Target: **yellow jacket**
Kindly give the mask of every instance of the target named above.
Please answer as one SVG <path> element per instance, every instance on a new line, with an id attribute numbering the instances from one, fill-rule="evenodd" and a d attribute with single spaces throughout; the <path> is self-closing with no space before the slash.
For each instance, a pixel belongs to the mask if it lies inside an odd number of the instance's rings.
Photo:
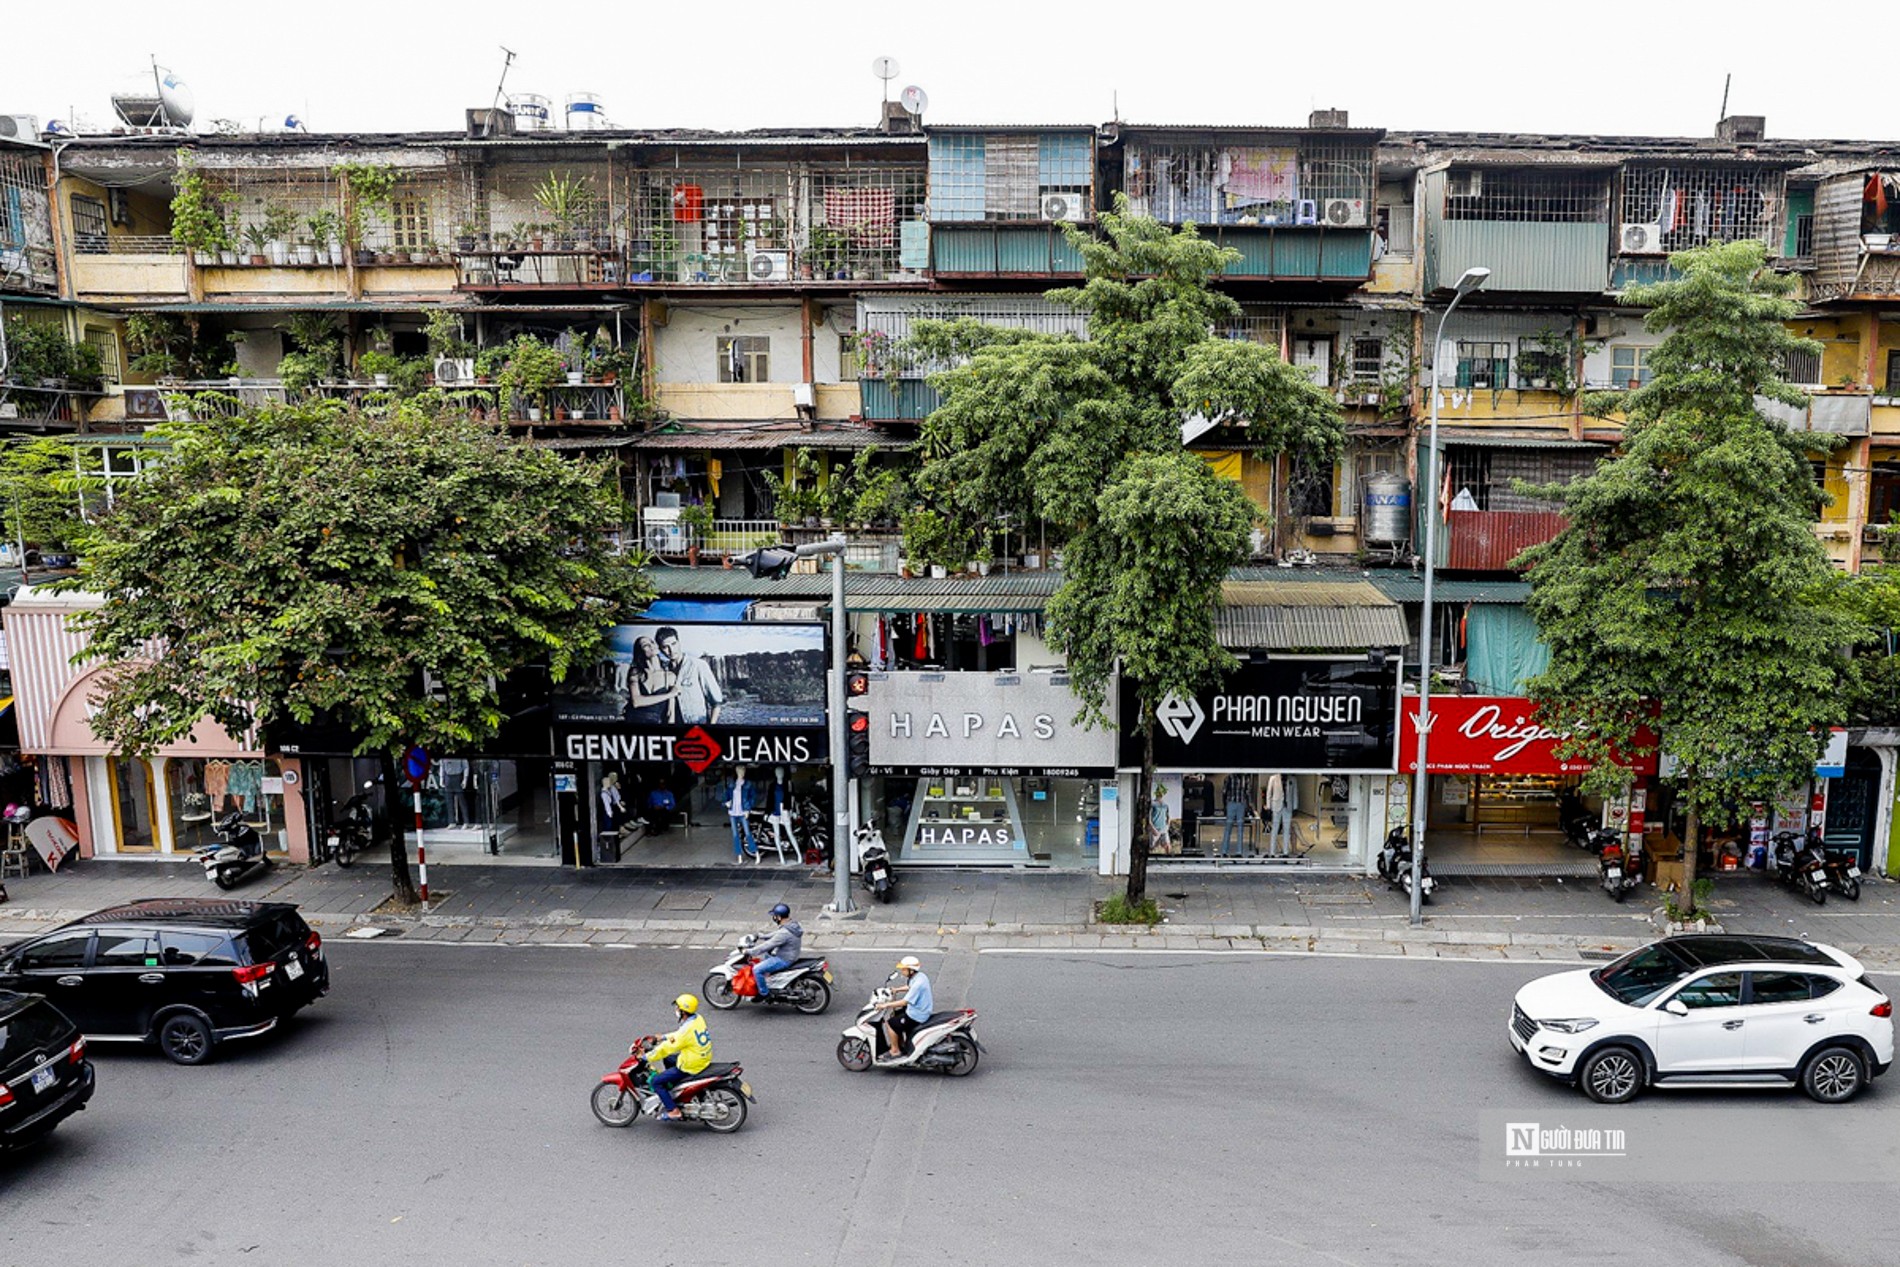
<path id="1" fill-rule="evenodd" d="M 695 1015 L 662 1040 L 649 1054 L 649 1067 L 656 1070 L 662 1067 L 666 1056 L 677 1055 L 677 1067 L 688 1074 L 702 1071 L 712 1063 L 712 1041 L 703 1017 Z"/>

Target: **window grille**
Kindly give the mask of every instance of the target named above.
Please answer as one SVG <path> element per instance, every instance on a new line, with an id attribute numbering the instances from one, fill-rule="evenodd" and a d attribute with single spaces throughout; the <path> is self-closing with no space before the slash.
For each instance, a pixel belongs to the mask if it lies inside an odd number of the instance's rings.
<path id="1" fill-rule="evenodd" d="M 1334 491 L 1336 472 L 1333 463 L 1314 463 L 1304 459 L 1295 459 L 1289 467 L 1287 485 L 1288 511 L 1292 516 L 1303 518 L 1324 518 L 1334 514 Z"/>
<path id="2" fill-rule="evenodd" d="M 1562 348 L 1547 348 L 1540 341 L 1528 338 L 1519 338 L 1517 352 L 1517 387 L 1524 388 L 1548 387 L 1568 382 L 1571 374 L 1571 353 L 1567 346 Z"/>
<path id="3" fill-rule="evenodd" d="M 1785 182 L 1783 172 L 1737 165 L 1721 165 L 1704 167 L 1631 167 L 1624 170 L 1621 203 L 1622 225 L 1657 225 L 1662 248 L 1671 252 L 1709 243 L 1758 239 L 1773 245 Z"/>
<path id="4" fill-rule="evenodd" d="M 1219 337 L 1232 341 L 1254 342 L 1277 350 L 1281 349 L 1285 320 L 1284 314 L 1277 312 L 1245 313 L 1221 326 L 1216 332 Z"/>
<path id="5" fill-rule="evenodd" d="M 108 328 L 86 326 L 83 336 L 84 341 L 98 352 L 103 375 L 107 381 L 117 382 L 121 376 L 118 342 L 115 332 Z"/>
<path id="6" fill-rule="evenodd" d="M 1515 485 L 1520 480 L 1535 485 L 1568 484 L 1593 473 L 1599 457 L 1594 451 L 1537 449 L 1490 449 L 1459 445 L 1447 447 L 1444 466 L 1452 499 L 1462 503 L 1467 492 L 1476 509 L 1490 511 L 1548 511 L 1554 508 L 1553 502 L 1520 494 Z M 1465 504 L 1454 508 L 1472 508 Z"/>
<path id="7" fill-rule="evenodd" d="M 1382 375 L 1384 356 L 1384 342 L 1382 338 L 1361 336 L 1353 339 L 1350 370 L 1353 381 L 1359 383 L 1377 383 Z"/>
<path id="8" fill-rule="evenodd" d="M 75 251 L 80 254 L 102 254 L 107 252 L 108 224 L 106 206 L 102 201 L 82 195 L 73 195 L 70 201 L 75 240 Z"/>
<path id="9" fill-rule="evenodd" d="M 1460 341 L 1457 345 L 1457 367 L 1456 386 L 1463 389 L 1482 390 L 1497 390 L 1509 387 L 1511 346 L 1508 342 Z"/>
<path id="10" fill-rule="evenodd" d="M 391 240 L 394 248 L 404 250 L 425 250 L 433 244 L 430 202 L 426 196 L 412 195 L 393 199 L 390 204 Z"/>
<path id="11" fill-rule="evenodd" d="M 43 160 L 38 152 L 0 152 L 0 284 L 11 289 L 53 290 L 56 285 L 55 257 L 52 248 L 51 210 Z"/>
<path id="12" fill-rule="evenodd" d="M 1900 351 L 1889 351 L 1887 356 L 1884 394 L 1891 395 L 1900 394 Z"/>
<path id="13" fill-rule="evenodd" d="M 1370 229 L 1374 154 L 1371 146 L 1338 138 L 1293 136 L 1225 146 L 1131 143 L 1125 149 L 1124 185 L 1132 211 L 1169 223 L 1298 225 L 1321 223 L 1329 202 L 1342 199 L 1361 204 L 1357 228 Z"/>
<path id="14" fill-rule="evenodd" d="M 720 336 L 717 340 L 716 350 L 720 383 L 761 383 L 769 381 L 769 336 Z"/>
<path id="15" fill-rule="evenodd" d="M 1534 223 L 1608 223 L 1609 214 L 1608 177 L 1589 172 L 1483 168 L 1472 172 L 1448 172 L 1443 208 L 1446 221 L 1470 221 Z"/>
<path id="16" fill-rule="evenodd" d="M 1794 259 L 1811 259 L 1814 252 L 1814 216 L 1811 211 L 1797 217 L 1795 227 L 1795 248 Z"/>
<path id="17" fill-rule="evenodd" d="M 1819 386 L 1822 381 L 1822 359 L 1819 351 L 1791 350 L 1785 354 L 1782 376 L 1787 383 L 1804 386 Z"/>
<path id="18" fill-rule="evenodd" d="M 1611 348 L 1612 368 L 1612 386 L 1618 390 L 1644 386 L 1651 380 L 1651 374 L 1648 364 L 1648 357 L 1652 349 L 1643 346 L 1627 345 L 1616 345 Z"/>
<path id="19" fill-rule="evenodd" d="M 1092 138 L 1085 133 L 1050 133 L 932 134 L 929 143 L 930 219 L 940 222 L 1044 221 L 1044 200 L 1053 195 L 1065 195 L 1071 206 L 1090 207 L 1094 185 Z"/>

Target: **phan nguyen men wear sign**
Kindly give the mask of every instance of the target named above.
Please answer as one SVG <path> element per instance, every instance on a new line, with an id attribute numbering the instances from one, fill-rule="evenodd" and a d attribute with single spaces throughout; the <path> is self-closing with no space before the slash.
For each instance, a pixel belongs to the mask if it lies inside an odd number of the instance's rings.
<path id="1" fill-rule="evenodd" d="M 1359 656 L 1352 659 L 1284 659 L 1242 663 L 1218 688 L 1189 699 L 1171 696 L 1157 705 L 1154 735 L 1157 768 L 1212 772 L 1221 770 L 1357 773 L 1391 772 L 1395 769 L 1400 667 L 1396 657 L 1378 666 Z M 1141 766 L 1143 741 L 1135 694 L 1124 685 L 1121 694 L 1121 767 L 1130 770 Z"/>

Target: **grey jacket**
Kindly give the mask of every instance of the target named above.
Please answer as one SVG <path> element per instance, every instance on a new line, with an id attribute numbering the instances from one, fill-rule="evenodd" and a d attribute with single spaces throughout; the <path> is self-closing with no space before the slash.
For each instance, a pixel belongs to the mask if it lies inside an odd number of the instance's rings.
<path id="1" fill-rule="evenodd" d="M 802 949 L 802 927 L 794 920 L 788 920 L 767 935 L 752 947 L 752 953 L 760 959 L 773 956 L 783 959 L 789 964 L 794 962 L 800 957 Z"/>

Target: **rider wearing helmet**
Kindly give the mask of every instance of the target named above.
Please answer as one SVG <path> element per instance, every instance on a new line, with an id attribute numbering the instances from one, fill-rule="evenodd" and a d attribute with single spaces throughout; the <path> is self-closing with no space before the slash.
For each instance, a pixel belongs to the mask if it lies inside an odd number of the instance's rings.
<path id="1" fill-rule="evenodd" d="M 913 956 L 906 956 L 898 962 L 897 971 L 907 979 L 905 993 L 880 1005 L 886 1011 L 885 1030 L 889 1045 L 886 1060 L 893 1060 L 908 1054 L 910 1041 L 920 1025 L 929 1019 L 935 1008 L 931 984 L 918 959 Z"/>
<path id="2" fill-rule="evenodd" d="M 802 927 L 790 919 L 791 910 L 785 903 L 779 903 L 771 909 L 770 916 L 776 927 L 751 949 L 757 960 L 754 969 L 758 995 L 762 1000 L 768 993 L 768 974 L 787 968 L 796 961 L 802 951 Z"/>
<path id="3" fill-rule="evenodd" d="M 704 1019 L 698 1015 L 699 1000 L 689 993 L 678 996 L 675 1001 L 676 1014 L 681 1023 L 677 1029 L 663 1038 L 648 1054 L 649 1087 L 659 1098 L 665 1120 L 678 1120 L 683 1116 L 671 1094 L 671 1087 L 693 1074 L 703 1071 L 712 1063 L 712 1042 Z"/>

